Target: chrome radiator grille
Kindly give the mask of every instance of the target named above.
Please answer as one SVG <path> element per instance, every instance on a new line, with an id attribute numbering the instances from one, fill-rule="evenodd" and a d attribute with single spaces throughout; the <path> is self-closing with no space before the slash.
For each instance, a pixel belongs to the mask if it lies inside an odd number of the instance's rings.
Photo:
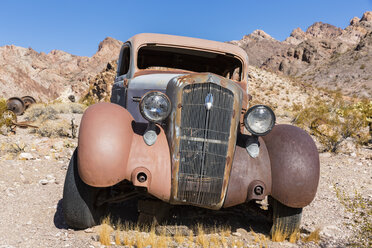
<path id="1" fill-rule="evenodd" d="M 181 132 L 180 144 L 179 146 L 180 162 L 178 174 L 178 189 L 177 196 L 178 200 L 196 205 L 209 206 L 213 206 L 221 201 L 221 193 L 223 185 L 225 171 L 225 167 L 228 154 L 228 146 L 230 135 L 231 120 L 233 115 L 234 94 L 229 90 L 213 83 L 204 83 L 200 84 L 192 84 L 185 86 L 182 93 Z"/>

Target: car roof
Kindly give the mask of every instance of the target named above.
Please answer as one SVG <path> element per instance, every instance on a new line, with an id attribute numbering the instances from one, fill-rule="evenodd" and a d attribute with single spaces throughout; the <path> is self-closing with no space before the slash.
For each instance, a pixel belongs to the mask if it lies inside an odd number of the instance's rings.
<path id="1" fill-rule="evenodd" d="M 129 39 L 131 43 L 133 48 L 136 49 L 142 45 L 152 43 L 159 44 L 172 45 L 191 48 L 192 49 L 199 49 L 216 52 L 231 54 L 240 57 L 244 64 L 248 65 L 248 56 L 246 52 L 241 48 L 237 46 L 232 44 L 209 40 L 196 38 L 172 35 L 163 34 L 147 33 L 142 33 L 134 36 Z"/>

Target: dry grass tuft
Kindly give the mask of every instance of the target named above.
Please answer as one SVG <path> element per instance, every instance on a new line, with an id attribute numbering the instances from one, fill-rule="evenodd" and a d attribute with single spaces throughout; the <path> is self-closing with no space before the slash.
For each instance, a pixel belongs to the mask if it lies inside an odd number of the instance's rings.
<path id="1" fill-rule="evenodd" d="M 296 243 L 300 238 L 300 233 L 298 229 L 297 231 L 296 231 L 291 234 L 290 234 L 288 239 L 290 243 Z"/>
<path id="2" fill-rule="evenodd" d="M 202 247 L 204 248 L 209 247 L 209 239 L 207 235 L 205 233 L 203 225 L 199 224 L 198 224 L 197 228 L 198 234 L 196 238 L 196 243 Z"/>
<path id="3" fill-rule="evenodd" d="M 150 245 L 152 246 L 150 247 L 156 247 L 157 237 L 155 230 L 155 226 L 156 225 L 152 224 L 150 230 L 148 239 L 147 244 Z"/>
<path id="4" fill-rule="evenodd" d="M 213 234 L 211 235 L 210 235 L 209 239 L 210 243 L 210 247 L 218 247 L 222 246 L 219 244 L 221 243 L 220 238 L 218 234 Z"/>
<path id="5" fill-rule="evenodd" d="M 121 245 L 121 231 L 123 230 L 123 226 L 121 222 L 119 221 L 121 220 L 119 220 L 116 225 L 115 236 L 115 244 L 117 245 Z"/>
<path id="6" fill-rule="evenodd" d="M 268 244 L 267 243 L 269 239 L 264 235 L 263 234 L 259 234 L 255 232 L 251 229 L 249 233 L 254 237 L 254 243 L 258 244 L 260 248 L 263 247 L 268 247 Z"/>
<path id="7" fill-rule="evenodd" d="M 163 228 L 160 234 L 161 235 L 157 237 L 157 239 L 156 246 L 154 247 L 164 248 L 168 247 L 168 243 L 169 244 L 171 240 L 170 239 L 166 234 L 166 230 L 167 229 Z"/>
<path id="8" fill-rule="evenodd" d="M 113 228 L 111 226 L 111 220 L 110 216 L 108 216 L 102 220 L 102 223 L 100 227 L 99 234 L 99 240 L 102 245 L 107 245 L 107 246 L 111 245 L 111 233 L 113 230 Z"/>
<path id="9" fill-rule="evenodd" d="M 194 234 L 192 230 L 190 230 L 189 235 L 187 239 L 187 243 L 188 247 L 193 247 L 194 241 Z"/>
<path id="10" fill-rule="evenodd" d="M 231 235 L 231 228 L 227 226 L 225 226 L 221 228 L 220 233 L 220 241 L 223 247 L 228 247 L 228 242 L 227 238 Z"/>
<path id="11" fill-rule="evenodd" d="M 320 229 L 319 227 L 317 228 L 306 237 L 301 240 L 306 243 L 311 242 L 315 242 L 317 245 L 320 241 Z"/>
<path id="12" fill-rule="evenodd" d="M 272 241 L 277 242 L 282 242 L 286 240 L 290 235 L 289 233 L 282 231 L 284 230 L 277 230 L 272 234 L 272 238 L 271 236 Z"/>
<path id="13" fill-rule="evenodd" d="M 180 231 L 179 228 L 176 227 L 175 235 L 174 236 L 174 240 L 180 245 L 184 243 L 186 238 Z"/>
<path id="14" fill-rule="evenodd" d="M 140 232 L 136 232 L 135 237 L 136 243 L 136 247 L 139 248 L 144 248 L 145 246 L 145 241 L 143 236 Z"/>

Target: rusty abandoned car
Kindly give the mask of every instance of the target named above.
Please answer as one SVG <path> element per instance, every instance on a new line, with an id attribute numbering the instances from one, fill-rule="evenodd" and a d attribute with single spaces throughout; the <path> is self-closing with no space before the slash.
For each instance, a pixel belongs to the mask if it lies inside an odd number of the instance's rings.
<path id="1" fill-rule="evenodd" d="M 315 198 L 319 177 L 319 156 L 313 140 L 306 132 L 295 126 L 275 124 L 275 113 L 266 105 L 250 106 L 250 96 L 248 92 L 248 56 L 244 50 L 231 44 L 193 38 L 155 34 L 137 34 L 122 45 L 118 63 L 117 75 L 112 90 L 111 103 L 98 103 L 88 108 L 83 115 L 79 132 L 78 146 L 71 159 L 65 181 L 62 206 L 66 223 L 73 228 L 85 228 L 98 224 L 108 203 L 124 201 L 139 196 L 139 218 L 153 214 L 140 206 L 151 202 L 169 205 L 188 205 L 215 210 L 258 201 L 267 198 L 269 203 L 267 213 L 272 222 L 271 232 L 279 231 L 292 232 L 298 229 L 301 219 L 302 208 L 308 205 Z"/>

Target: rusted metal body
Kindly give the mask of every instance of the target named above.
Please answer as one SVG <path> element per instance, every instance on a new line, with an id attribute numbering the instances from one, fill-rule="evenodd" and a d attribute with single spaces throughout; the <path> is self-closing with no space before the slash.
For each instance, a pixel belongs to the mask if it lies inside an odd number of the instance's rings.
<path id="1" fill-rule="evenodd" d="M 246 150 L 247 143 L 253 138 L 244 129 L 243 119 L 250 97 L 247 91 L 247 73 L 248 59 L 245 52 L 234 45 L 185 37 L 151 34 L 141 34 L 134 37 L 124 44 L 119 60 L 118 74 L 112 92 L 111 103 L 99 103 L 88 108 L 82 119 L 79 133 L 78 156 L 78 165 L 80 177 L 88 185 L 99 187 L 110 187 L 124 180 L 132 182 L 134 186 L 147 188 L 149 194 L 170 204 L 185 204 L 214 209 L 233 206 L 252 200 L 260 200 L 269 195 L 290 207 L 302 207 L 308 205 L 315 196 L 319 175 L 319 159 L 315 145 L 310 136 L 298 128 L 286 125 L 277 125 L 269 134 L 258 139 L 260 152 L 258 157 L 252 157 Z M 138 50 L 145 46 L 159 46 L 163 49 L 178 47 L 192 51 L 213 53 L 229 57 L 241 62 L 239 79 L 208 72 L 198 72 L 181 69 L 140 69 L 138 65 Z M 140 114 L 139 103 L 146 92 L 154 90 L 166 94 L 172 105 L 172 111 L 168 118 L 160 124 L 156 124 L 157 139 L 154 145 L 147 145 L 144 141 L 143 136 L 150 124 Z M 126 58 L 129 62 L 125 69 L 119 69 Z M 213 102 L 213 107 L 210 111 L 206 106 Z M 124 49 L 129 49 L 127 55 L 123 54 Z M 214 97 L 212 101 L 210 95 Z"/>
<path id="2" fill-rule="evenodd" d="M 133 122 L 133 118 L 127 110 L 115 104 L 109 103 L 99 103 L 90 107 L 84 114 L 79 131 L 78 154 L 79 173 L 83 181 L 89 185 L 100 187 L 104 187 L 111 186 L 125 179 L 132 182 L 136 186 L 147 187 L 149 193 L 165 201 L 169 201 L 170 195 L 171 167 L 168 144 L 163 130 L 159 128 L 159 133 L 157 142 L 151 147 L 147 146 L 143 141 L 142 136 L 142 131 L 137 128 Z M 138 180 L 137 175 L 143 171 L 147 176 L 147 181 L 142 183 Z"/>
<path id="3" fill-rule="evenodd" d="M 167 134 L 170 144 L 172 160 L 172 186 L 171 203 L 176 204 L 184 204 L 178 193 L 180 176 L 179 172 L 180 168 L 180 145 L 181 139 L 186 140 L 193 140 L 194 136 L 190 133 L 185 137 L 186 135 L 182 133 L 181 126 L 181 110 L 185 107 L 182 101 L 185 87 L 190 85 L 213 84 L 220 86 L 231 91 L 234 95 L 234 99 L 231 114 L 231 123 L 228 130 L 229 136 L 226 156 L 226 160 L 224 164 L 224 171 L 222 181 L 222 185 L 219 200 L 211 205 L 206 206 L 212 209 L 218 209 L 222 207 L 225 197 L 229 180 L 234 154 L 237 131 L 239 125 L 240 117 L 239 113 L 242 107 L 243 91 L 239 85 L 231 81 L 213 74 L 205 73 L 202 74 L 191 74 L 175 78 L 169 82 L 167 89 L 167 93 L 171 98 L 173 105 L 172 113 L 168 121 L 167 130 L 168 128 Z M 184 183 L 192 183 L 192 178 L 188 180 Z M 193 203 L 193 205 L 200 205 L 200 203 Z M 205 180 L 209 178 L 207 177 L 199 180 Z M 195 99 L 192 104 L 197 104 Z M 229 118 L 228 116 L 224 116 L 225 118 Z"/>
<path id="4" fill-rule="evenodd" d="M 22 115 L 25 109 L 25 105 L 21 98 L 16 97 L 12 97 L 7 100 L 7 109 L 13 112 L 17 115 Z"/>
<path id="5" fill-rule="evenodd" d="M 29 108 L 29 106 L 37 102 L 36 101 L 32 96 L 24 96 L 20 98 L 18 97 L 12 97 L 7 100 L 7 109 L 13 112 L 17 115 L 22 115 L 27 108 Z"/>
<path id="6" fill-rule="evenodd" d="M 263 137 L 269 153 L 272 175 L 272 190 L 271 195 L 285 205 L 295 208 L 303 207 L 309 204 L 314 199 L 318 185 L 320 169 L 318 152 L 314 142 L 310 136 L 304 131 L 297 127 L 289 125 L 277 125 L 269 134 Z"/>

